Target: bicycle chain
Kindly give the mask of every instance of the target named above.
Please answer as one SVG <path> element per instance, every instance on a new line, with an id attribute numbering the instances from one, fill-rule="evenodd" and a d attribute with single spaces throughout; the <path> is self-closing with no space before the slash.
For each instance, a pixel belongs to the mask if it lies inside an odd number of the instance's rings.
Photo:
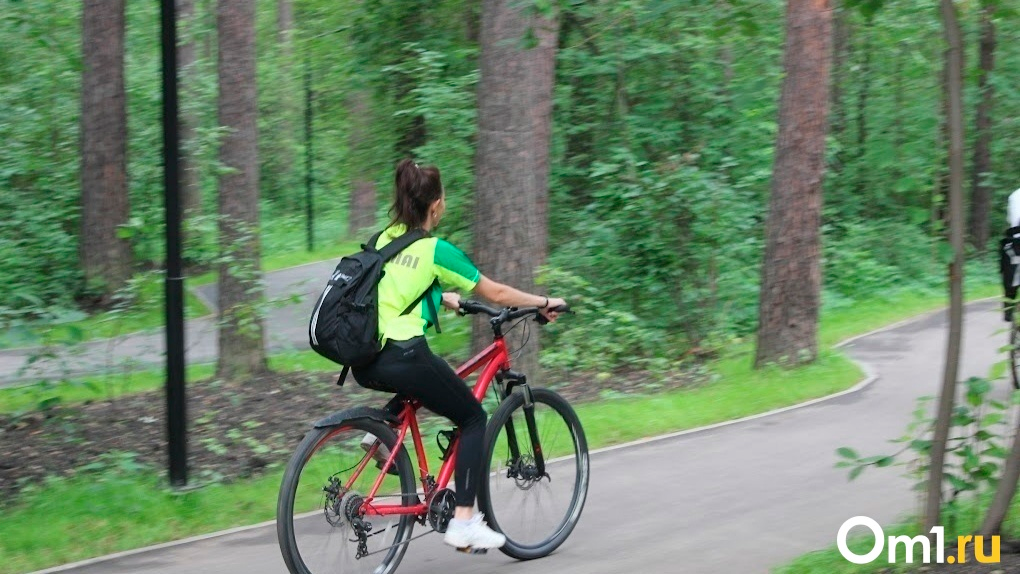
<path id="1" fill-rule="evenodd" d="M 434 529 L 429 531 L 413 537 L 405 541 L 364 554 L 362 558 L 366 557 L 383 552 L 388 551 L 398 546 L 408 544 L 413 541 L 433 533 L 435 533 Z M 367 535 L 366 538 L 367 538 L 373 535 Z"/>

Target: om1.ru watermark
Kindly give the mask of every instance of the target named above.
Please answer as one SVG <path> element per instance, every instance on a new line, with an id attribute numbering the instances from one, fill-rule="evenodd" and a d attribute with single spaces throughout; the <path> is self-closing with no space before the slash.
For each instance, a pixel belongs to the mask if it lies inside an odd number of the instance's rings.
<path id="1" fill-rule="evenodd" d="M 879 558 L 886 544 L 886 538 L 880 525 L 874 520 L 865 516 L 856 516 L 843 523 L 837 534 L 837 545 L 840 553 L 847 560 L 855 564 L 868 564 Z M 985 552 L 985 541 L 983 536 L 958 536 L 957 555 L 945 556 L 944 527 L 935 525 L 929 532 L 935 535 L 935 562 L 940 564 L 945 563 L 953 564 L 967 562 L 967 547 L 973 545 L 975 561 L 982 563 L 1000 563 L 1000 536 L 991 536 L 991 554 Z M 930 539 L 922 534 L 912 538 L 907 536 L 888 536 L 888 560 L 890 564 L 897 562 L 898 549 L 902 546 L 904 561 L 912 564 L 915 545 L 921 545 L 922 563 L 932 563 Z M 857 526 L 862 526 L 871 530 L 875 539 L 873 548 L 866 554 L 856 554 L 847 547 L 847 537 L 851 529 Z"/>

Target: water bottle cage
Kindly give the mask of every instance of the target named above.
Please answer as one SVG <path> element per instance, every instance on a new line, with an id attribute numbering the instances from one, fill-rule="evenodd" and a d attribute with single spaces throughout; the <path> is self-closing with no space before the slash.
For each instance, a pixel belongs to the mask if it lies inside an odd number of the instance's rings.
<path id="1" fill-rule="evenodd" d="M 457 429 L 452 430 L 442 430 L 437 433 L 436 439 L 437 445 L 441 452 L 441 460 L 445 461 L 448 457 L 448 452 L 453 440 L 457 435 Z M 444 445 L 441 438 L 445 438 L 446 444 Z"/>

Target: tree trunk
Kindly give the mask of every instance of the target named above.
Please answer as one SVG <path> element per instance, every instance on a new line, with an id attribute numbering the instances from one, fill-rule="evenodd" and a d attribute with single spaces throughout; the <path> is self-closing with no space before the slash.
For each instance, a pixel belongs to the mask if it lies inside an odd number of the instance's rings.
<path id="1" fill-rule="evenodd" d="M 247 0 L 219 0 L 217 18 L 218 37 L 219 122 L 227 131 L 221 143 L 220 162 L 229 171 L 219 177 L 220 234 L 221 250 L 224 260 L 219 269 L 219 357 L 217 376 L 229 380 L 235 380 L 265 371 L 264 335 L 261 314 L 263 302 L 259 264 L 259 193 L 258 189 L 256 64 L 254 3 Z"/>
<path id="2" fill-rule="evenodd" d="M 263 145 L 271 150 L 271 155 L 263 156 L 271 161 L 265 162 L 266 170 L 272 174 L 264 180 L 266 184 L 265 192 L 268 199 L 279 201 L 285 210 L 292 213 L 300 211 L 303 205 L 302 194 L 298 192 L 300 179 L 296 166 L 300 165 L 298 154 L 303 99 L 298 78 L 302 70 L 294 54 L 294 13 L 292 0 L 277 0 L 277 52 L 275 56 L 277 65 L 272 87 L 272 99 L 278 100 L 278 106 L 264 114 L 263 121 L 268 120 L 273 127 L 272 133 L 263 135 Z"/>
<path id="3" fill-rule="evenodd" d="M 981 29 L 979 53 L 980 72 L 978 82 L 980 98 L 976 113 L 976 135 L 973 161 L 970 233 L 971 243 L 982 252 L 987 246 L 990 231 L 989 217 L 991 190 L 986 180 L 987 176 L 992 170 L 991 166 L 992 112 L 994 96 L 994 87 L 989 81 L 989 77 L 994 70 L 995 30 L 992 18 L 995 9 L 994 4 L 986 1 L 981 12 Z"/>
<path id="4" fill-rule="evenodd" d="M 850 26 L 844 0 L 838 3 L 834 11 L 833 32 L 833 47 L 831 77 L 830 102 L 831 117 L 830 126 L 830 133 L 837 137 L 842 135 L 846 128 L 847 122 L 847 117 L 844 101 L 844 92 L 846 81 L 847 63 L 849 58 L 850 32 Z"/>
<path id="5" fill-rule="evenodd" d="M 862 58 L 860 73 L 860 82 L 857 97 L 857 108 L 856 113 L 857 135 L 855 162 L 856 176 L 854 185 L 856 197 L 867 197 L 868 191 L 868 182 L 872 169 L 865 160 L 868 140 L 867 105 L 871 81 L 871 63 L 872 39 L 874 32 L 872 20 L 869 16 L 862 31 L 863 43 L 860 50 Z M 864 212 L 875 210 L 866 208 Z"/>
<path id="6" fill-rule="evenodd" d="M 945 454 L 956 390 L 963 322 L 963 275 L 964 251 L 963 144 L 964 140 L 962 108 L 963 72 L 963 57 L 961 33 L 953 0 L 940 0 L 945 39 L 948 46 L 945 56 L 947 64 L 947 90 L 949 97 L 948 111 L 950 184 L 949 189 L 950 236 L 954 257 L 949 269 L 950 293 L 949 328 L 944 374 L 937 412 L 936 425 L 931 448 L 930 476 L 928 480 L 923 532 L 929 532 L 932 527 L 939 524 Z"/>
<path id="7" fill-rule="evenodd" d="M 86 0 L 83 7 L 82 26 L 83 71 L 81 105 L 82 154 L 81 175 L 82 198 L 81 239 L 81 259 L 87 288 L 103 307 L 109 305 L 115 292 L 124 286 L 130 278 L 132 269 L 132 250 L 128 240 L 118 237 L 118 227 L 128 222 L 129 204 L 126 167 L 127 126 L 124 69 L 125 0 Z"/>
<path id="8" fill-rule="evenodd" d="M 179 125 L 181 146 L 183 150 L 180 159 L 180 187 L 184 220 L 196 215 L 200 215 L 202 211 L 200 176 L 198 169 L 198 163 L 195 159 L 198 119 L 192 106 L 182 106 Z M 195 0 L 175 0 L 181 40 L 178 49 L 178 67 L 181 71 L 183 92 L 190 97 L 196 97 L 195 83 L 197 78 L 196 61 L 196 30 L 198 21 L 195 15 Z"/>
<path id="9" fill-rule="evenodd" d="M 787 33 L 784 51 L 784 77 L 779 114 L 779 130 L 776 146 L 761 288 L 758 339 L 755 366 L 761 367 L 769 363 L 796 364 L 814 361 L 817 355 L 817 331 L 821 283 L 820 254 L 820 226 L 825 153 L 832 14 L 828 0 L 788 0 L 786 13 Z"/>
<path id="10" fill-rule="evenodd" d="M 399 158 L 413 157 L 416 149 L 424 145 L 427 141 L 428 132 L 424 116 L 420 114 L 407 114 L 398 121 L 398 137 L 395 150 Z M 415 107 L 413 90 L 417 87 L 417 79 L 409 73 L 396 72 L 392 79 L 394 103 L 398 110 L 408 110 Z M 420 9 L 407 10 L 400 20 L 398 28 L 403 34 L 402 42 L 409 43 L 424 40 L 424 31 L 427 27 Z M 406 50 L 402 50 L 396 63 L 401 63 L 407 60 L 412 60 L 416 57 Z"/>
<path id="11" fill-rule="evenodd" d="M 371 156 L 372 120 L 370 103 L 371 93 L 364 89 L 352 91 L 348 99 L 348 146 L 352 169 L 351 189 L 348 226 L 348 238 L 362 241 L 367 240 L 366 234 L 375 227 L 377 201 L 375 183 L 373 179 L 373 171 L 374 163 Z"/>
<path id="12" fill-rule="evenodd" d="M 293 5 L 291 0 L 277 0 L 277 26 L 279 41 L 283 47 L 283 49 L 289 56 L 291 48 L 291 38 L 294 26 Z"/>
<path id="13" fill-rule="evenodd" d="M 482 14 L 476 181 L 477 191 L 474 227 L 474 252 L 476 263 L 487 276 L 527 291 L 535 291 L 535 270 L 545 262 L 547 246 L 547 216 L 550 136 L 554 71 L 558 29 L 556 21 L 526 11 L 514 0 L 484 0 Z M 532 340 L 518 362 L 522 369 L 537 376 L 538 328 L 530 328 Z M 491 341 L 491 331 L 483 320 L 474 322 L 474 346 L 478 348 Z M 527 48 L 521 47 L 521 40 L 530 28 L 537 44 Z"/>
<path id="14" fill-rule="evenodd" d="M 585 74 L 574 74 L 569 77 L 571 100 L 570 108 L 565 119 L 567 124 L 576 127 L 586 124 L 586 129 L 570 129 L 565 136 L 563 159 L 564 166 L 569 168 L 568 174 L 563 179 L 575 207 L 582 208 L 590 203 L 592 187 L 588 175 L 595 156 L 595 124 L 591 110 L 598 107 L 597 95 L 600 91 L 597 76 Z M 600 57 L 598 44 L 591 39 L 590 21 L 577 14 L 568 13 L 563 15 L 560 42 L 566 44 L 572 41 L 572 34 L 576 30 L 578 40 L 592 57 Z"/>
<path id="15" fill-rule="evenodd" d="M 904 44 L 900 43 L 894 56 L 895 60 L 893 84 L 894 93 L 893 145 L 895 157 L 891 181 L 898 182 L 903 175 L 903 147 L 906 140 L 904 129 L 904 111 L 906 107 L 904 95 L 903 68 L 904 60 L 907 56 Z"/>

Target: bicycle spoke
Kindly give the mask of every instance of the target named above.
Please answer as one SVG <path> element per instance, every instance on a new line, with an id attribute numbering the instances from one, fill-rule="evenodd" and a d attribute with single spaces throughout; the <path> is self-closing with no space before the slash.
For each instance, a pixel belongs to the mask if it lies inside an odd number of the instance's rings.
<path id="1" fill-rule="evenodd" d="M 292 574 L 391 574 L 405 552 L 413 525 L 413 517 L 404 515 L 383 516 L 366 514 L 365 500 L 380 472 L 360 443 L 366 433 L 380 435 L 389 432 L 387 441 L 393 441 L 392 432 L 378 423 L 363 421 L 315 432 L 319 434 L 306 439 L 288 468 L 282 488 L 278 529 L 285 558 Z M 396 460 L 401 476 L 386 476 L 372 505 L 411 504 L 410 499 L 401 496 L 401 490 L 414 491 L 409 459 L 404 452 Z"/>
<path id="2" fill-rule="evenodd" d="M 504 552 L 516 557 L 532 558 L 547 554 L 564 540 L 577 521 L 587 490 L 588 460 L 583 435 L 573 413 L 562 399 L 548 391 L 535 391 L 535 427 L 546 462 L 544 475 L 539 476 L 522 402 L 519 396 L 494 416 L 493 426 L 500 432 L 490 438 L 492 469 L 485 488 L 485 500 L 490 517 L 509 540 Z M 517 458 L 512 454 L 510 428 L 519 448 Z"/>

